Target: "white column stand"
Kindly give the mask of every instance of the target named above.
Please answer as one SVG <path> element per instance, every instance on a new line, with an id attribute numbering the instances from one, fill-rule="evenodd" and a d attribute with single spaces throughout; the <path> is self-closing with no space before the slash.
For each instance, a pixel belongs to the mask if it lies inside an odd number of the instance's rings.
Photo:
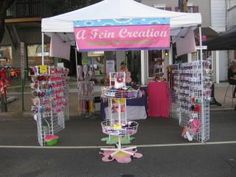
<path id="1" fill-rule="evenodd" d="M 42 39 L 41 44 L 42 42 L 41 50 L 42 64 L 43 66 L 44 64 L 44 58 L 45 60 L 44 54 L 45 56 L 44 51 L 44 34 L 42 31 L 41 36 L 41 41 Z"/>
<path id="2" fill-rule="evenodd" d="M 203 71 L 204 73 L 203 69 L 204 71 L 203 64 L 203 58 L 202 43 L 202 29 L 200 25 L 199 30 L 199 38 L 200 54 L 201 70 L 201 91 L 202 89 L 201 96 L 202 103 L 201 110 L 201 123 L 202 121 L 201 130 L 201 142 L 204 143 L 205 137 L 205 130 L 204 126 L 205 128 L 204 122 L 205 124 L 205 110 L 204 106 L 205 102 L 204 95 L 204 76 Z"/>
<path id="3" fill-rule="evenodd" d="M 141 50 L 141 85 L 145 85 L 145 51 L 143 50 Z"/>
<path id="4" fill-rule="evenodd" d="M 75 46 L 75 53 L 76 67 L 76 73 L 77 83 L 78 81 L 78 68 L 77 70 L 78 64 L 78 63 L 77 59 L 78 61 L 77 50 Z"/>
<path id="5" fill-rule="evenodd" d="M 216 69 L 215 67 L 216 71 L 216 83 L 219 83 L 219 51 L 215 51 L 216 61 Z"/>

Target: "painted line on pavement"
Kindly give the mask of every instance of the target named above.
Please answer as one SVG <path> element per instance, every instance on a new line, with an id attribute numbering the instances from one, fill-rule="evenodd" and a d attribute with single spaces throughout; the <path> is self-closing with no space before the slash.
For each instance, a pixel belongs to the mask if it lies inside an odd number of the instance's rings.
<path id="1" fill-rule="evenodd" d="M 115 147 L 113 146 L 42 146 L 44 147 L 38 146 L 16 146 L 4 145 L 0 145 L 0 149 L 8 149 L 6 148 L 13 149 L 93 149 L 108 148 Z M 187 146 L 198 146 L 215 145 L 219 145 L 232 144 L 236 144 L 236 141 L 221 141 L 219 142 L 214 142 L 196 143 L 185 143 L 167 144 L 155 144 L 137 145 L 133 144 L 128 146 L 136 146 L 142 148 L 147 148 L 164 147 L 170 147 Z M 124 146 L 126 146 L 125 144 Z"/>

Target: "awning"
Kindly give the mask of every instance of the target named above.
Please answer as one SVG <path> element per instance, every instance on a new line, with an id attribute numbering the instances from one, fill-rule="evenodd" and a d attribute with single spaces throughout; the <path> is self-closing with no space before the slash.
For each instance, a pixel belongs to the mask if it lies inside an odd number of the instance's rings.
<path id="1" fill-rule="evenodd" d="M 214 38 L 210 40 L 205 41 L 203 44 L 206 45 L 208 50 L 232 50 L 236 49 L 236 27 L 235 27 L 230 30 L 219 34 L 219 36 Z"/>
<path id="2" fill-rule="evenodd" d="M 202 37 L 203 45 L 205 44 L 204 42 L 211 40 L 219 36 L 219 34 L 214 30 L 210 27 L 202 27 Z M 196 45 L 199 45 L 199 30 L 198 28 L 194 30 L 195 35 Z"/>

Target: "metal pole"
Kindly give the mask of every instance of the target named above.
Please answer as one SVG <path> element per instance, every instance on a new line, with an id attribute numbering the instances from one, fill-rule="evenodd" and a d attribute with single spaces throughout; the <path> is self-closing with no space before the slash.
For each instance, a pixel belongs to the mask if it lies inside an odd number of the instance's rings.
<path id="1" fill-rule="evenodd" d="M 200 25 L 199 28 L 199 40 L 200 52 L 200 56 L 201 72 L 201 91 L 202 89 L 201 94 L 202 105 L 201 114 L 201 124 L 202 122 L 201 129 L 201 142 L 203 143 L 205 139 L 205 133 L 206 135 L 205 128 L 205 114 L 204 114 L 205 112 L 204 107 L 205 103 L 204 98 L 204 80 L 203 69 L 204 71 L 203 64 L 203 59 L 202 44 L 202 29 Z"/>
<path id="2" fill-rule="evenodd" d="M 41 51 L 42 61 L 42 65 L 44 65 L 44 33 L 43 32 L 41 33 L 42 39 L 41 37 L 42 41 L 42 46 Z"/>
<path id="3" fill-rule="evenodd" d="M 20 45 L 20 51 L 21 67 L 21 91 L 22 105 L 21 103 L 22 108 L 22 112 L 26 111 L 25 110 L 24 103 L 24 95 L 25 79 L 25 66 L 26 54 L 25 43 L 21 42 Z"/>
<path id="4" fill-rule="evenodd" d="M 141 85 L 144 85 L 145 83 L 145 51 L 143 50 L 141 50 Z"/>
<path id="5" fill-rule="evenodd" d="M 78 63 L 78 59 L 77 50 L 75 46 L 75 53 L 76 67 L 76 77 L 78 81 L 78 68 L 77 70 Z"/>
<path id="6" fill-rule="evenodd" d="M 25 80 L 25 74 L 22 75 L 24 75 L 21 79 L 21 90 L 22 104 L 22 112 L 26 111 L 25 110 L 24 101 L 24 94 Z M 24 69 L 23 72 L 25 72 Z"/>
<path id="7" fill-rule="evenodd" d="M 200 54 L 200 59 L 201 63 L 203 59 L 202 57 L 203 57 L 202 53 L 203 55 L 202 48 L 203 48 L 202 45 L 202 29 L 200 25 L 199 30 L 199 40 Z"/>

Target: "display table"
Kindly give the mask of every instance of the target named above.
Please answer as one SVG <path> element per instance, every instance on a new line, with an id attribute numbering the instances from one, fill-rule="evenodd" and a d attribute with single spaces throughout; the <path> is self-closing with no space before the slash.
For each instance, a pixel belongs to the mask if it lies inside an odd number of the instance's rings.
<path id="1" fill-rule="evenodd" d="M 153 117 L 169 118 L 170 112 L 170 102 L 171 104 L 170 97 L 170 92 L 168 84 L 166 81 L 152 81 L 148 83 L 147 93 L 148 97 L 147 101 L 148 107 L 148 116 Z"/>

